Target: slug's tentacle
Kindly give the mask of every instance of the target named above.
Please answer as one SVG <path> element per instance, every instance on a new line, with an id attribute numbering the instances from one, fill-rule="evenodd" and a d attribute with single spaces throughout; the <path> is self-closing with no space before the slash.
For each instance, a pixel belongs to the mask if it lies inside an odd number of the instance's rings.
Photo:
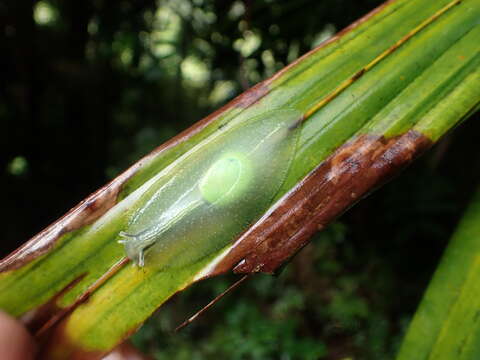
<path id="1" fill-rule="evenodd" d="M 130 238 L 134 237 L 133 236 L 123 231 L 120 231 L 119 236 L 123 239 L 118 240 L 117 242 L 121 244 L 124 244 L 128 242 Z"/>

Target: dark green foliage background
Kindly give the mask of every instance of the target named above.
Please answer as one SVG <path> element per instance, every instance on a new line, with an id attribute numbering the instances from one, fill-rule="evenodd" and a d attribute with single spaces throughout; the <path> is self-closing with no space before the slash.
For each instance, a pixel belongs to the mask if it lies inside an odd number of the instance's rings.
<path id="1" fill-rule="evenodd" d="M 1 256 L 5 255 L 60 216 L 85 197 L 156 146 L 225 103 L 255 83 L 271 75 L 333 33 L 346 26 L 381 2 L 376 0 L 254 0 L 223 1 L 203 0 L 116 1 L 110 0 L 66 1 L 3 0 L 0 4 L 0 155 L 0 183 L 3 190 Z M 277 278 L 261 275 L 250 280 L 198 321 L 179 334 L 171 335 L 172 329 L 231 283 L 234 277 L 209 280 L 194 287 L 171 301 L 134 336 L 135 343 L 158 359 L 384 359 L 392 357 L 455 225 L 480 178 L 477 144 L 480 125 L 477 116 L 448 136 L 399 178 L 356 206 L 307 246 Z"/>

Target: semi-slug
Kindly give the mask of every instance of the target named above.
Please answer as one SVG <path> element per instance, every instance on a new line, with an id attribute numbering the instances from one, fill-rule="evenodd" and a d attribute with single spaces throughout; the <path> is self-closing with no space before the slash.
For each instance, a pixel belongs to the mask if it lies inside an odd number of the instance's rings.
<path id="1" fill-rule="evenodd" d="M 265 113 L 249 120 L 245 123 L 221 130 L 174 162 L 142 196 L 139 210 L 131 217 L 128 227 L 120 233 L 127 257 L 140 267 L 145 266 L 145 254 L 154 261 L 175 266 L 181 266 L 211 253 L 223 247 L 263 213 L 268 207 L 284 181 L 294 155 L 298 136 L 301 113 L 294 110 L 279 110 Z"/>

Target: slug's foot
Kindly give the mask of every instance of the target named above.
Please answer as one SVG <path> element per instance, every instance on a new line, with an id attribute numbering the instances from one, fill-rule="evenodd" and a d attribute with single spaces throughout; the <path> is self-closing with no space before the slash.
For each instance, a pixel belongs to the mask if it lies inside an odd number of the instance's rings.
<path id="1" fill-rule="evenodd" d="M 119 234 L 119 236 L 124 239 L 118 240 L 118 243 L 124 244 L 125 250 L 127 256 L 135 265 L 140 267 L 144 267 L 145 262 L 144 257 L 144 253 L 143 248 L 139 246 L 139 237 L 136 235 L 129 234 L 122 231 Z"/>

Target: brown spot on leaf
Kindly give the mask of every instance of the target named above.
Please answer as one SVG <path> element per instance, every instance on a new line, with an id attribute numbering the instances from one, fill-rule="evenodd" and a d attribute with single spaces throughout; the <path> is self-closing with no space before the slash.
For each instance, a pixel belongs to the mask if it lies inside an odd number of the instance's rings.
<path id="1" fill-rule="evenodd" d="M 247 108 L 258 101 L 267 94 L 268 94 L 270 90 L 267 84 L 268 80 L 259 83 L 254 86 L 247 91 L 238 96 L 233 102 L 236 107 L 243 108 Z"/>
<path id="2" fill-rule="evenodd" d="M 395 175 L 421 153 L 431 145 L 431 141 L 420 133 L 410 131 L 403 135 L 387 139 L 381 136 L 363 135 L 342 146 L 325 161 L 304 178 L 301 182 L 278 202 L 275 208 L 244 233 L 235 243 L 230 251 L 217 265 L 211 275 L 228 271 L 233 268 L 235 273 L 272 272 L 304 246 L 316 231 L 323 228 L 334 219 L 350 207 L 360 198 Z"/>
<path id="3" fill-rule="evenodd" d="M 53 316 L 58 313 L 62 309 L 57 305 L 57 301 L 65 294 L 83 279 L 86 275 L 86 273 L 78 277 L 73 280 L 62 289 L 44 304 L 24 314 L 21 318 L 21 320 L 30 331 L 31 333 L 35 333 Z"/>
<path id="4" fill-rule="evenodd" d="M 351 77 L 352 81 L 358 80 L 359 78 L 365 74 L 366 70 L 367 69 L 362 69 L 360 70 Z"/>

